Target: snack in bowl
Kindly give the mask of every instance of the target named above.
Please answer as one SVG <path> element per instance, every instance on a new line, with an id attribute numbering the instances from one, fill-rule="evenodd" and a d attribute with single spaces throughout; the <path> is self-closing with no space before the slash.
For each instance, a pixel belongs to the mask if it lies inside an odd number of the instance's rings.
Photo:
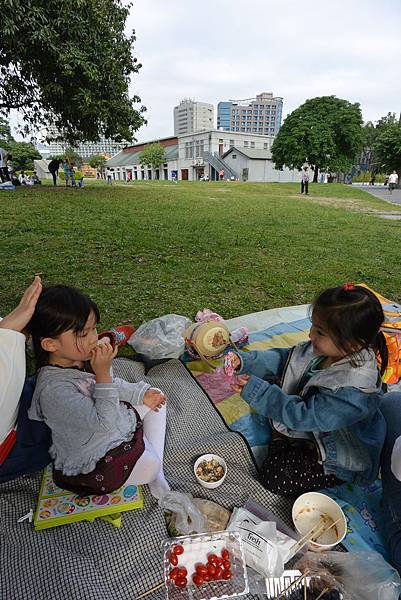
<path id="1" fill-rule="evenodd" d="M 321 524 L 322 528 L 320 533 L 317 537 L 311 536 L 309 549 L 314 551 L 329 550 L 341 542 L 345 536 L 347 531 L 347 522 L 344 513 L 339 505 L 331 498 L 319 492 L 307 492 L 298 497 L 293 506 L 292 511 L 292 518 L 296 529 L 301 535 L 305 535 L 312 528 Z"/>
<path id="2" fill-rule="evenodd" d="M 224 459 L 214 454 L 205 454 L 198 458 L 194 466 L 194 471 L 197 481 L 204 487 L 210 489 L 214 489 L 220 486 L 223 482 L 227 473 L 227 466 Z"/>

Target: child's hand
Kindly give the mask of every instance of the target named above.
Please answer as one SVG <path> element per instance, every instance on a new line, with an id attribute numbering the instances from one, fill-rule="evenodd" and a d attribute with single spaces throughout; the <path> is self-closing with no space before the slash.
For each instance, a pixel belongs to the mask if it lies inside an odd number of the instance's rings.
<path id="1" fill-rule="evenodd" d="M 96 346 L 92 352 L 92 357 L 90 361 L 91 366 L 96 377 L 96 383 L 110 383 L 112 379 L 110 372 L 112 361 L 118 352 L 118 345 L 113 349 L 110 343 L 103 343 Z"/>
<path id="2" fill-rule="evenodd" d="M 239 393 L 241 393 L 243 388 L 248 382 L 250 378 L 250 375 L 239 375 L 241 376 L 237 376 L 237 379 L 236 383 L 231 386 L 233 390 Z"/>
<path id="3" fill-rule="evenodd" d="M 21 332 L 22 332 L 33 315 L 37 301 L 42 290 L 42 285 L 40 276 L 36 275 L 32 283 L 25 291 L 18 306 L 0 322 L 0 327 Z"/>
<path id="4" fill-rule="evenodd" d="M 231 352 L 229 353 L 231 364 L 235 371 L 241 366 L 241 360 L 239 356 L 233 352 Z"/>
<path id="5" fill-rule="evenodd" d="M 156 412 L 166 403 L 166 397 L 163 392 L 151 388 L 144 394 L 143 404 L 147 406 L 152 410 Z"/>

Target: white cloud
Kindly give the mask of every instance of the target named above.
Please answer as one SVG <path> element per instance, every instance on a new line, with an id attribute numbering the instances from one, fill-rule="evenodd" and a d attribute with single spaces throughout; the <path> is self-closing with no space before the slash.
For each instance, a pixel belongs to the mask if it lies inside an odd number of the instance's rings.
<path id="1" fill-rule="evenodd" d="M 173 108 L 184 96 L 216 104 L 221 100 L 252 97 L 263 91 L 271 91 L 284 98 L 284 113 L 290 112 L 310 97 L 333 94 L 361 104 L 364 120 L 376 120 L 388 112 L 400 110 L 401 85 L 398 70 L 401 45 L 398 29 L 401 21 L 401 5 L 398 0 L 364 0 L 338 0 L 334 1 L 305 0 L 302 4 L 294 0 L 250 0 L 205 0 L 201 3 L 194 0 L 136 0 L 127 24 L 136 29 L 137 39 L 135 54 L 144 66 L 133 81 L 132 87 L 147 107 L 148 126 L 136 133 L 139 140 L 173 135 Z"/>

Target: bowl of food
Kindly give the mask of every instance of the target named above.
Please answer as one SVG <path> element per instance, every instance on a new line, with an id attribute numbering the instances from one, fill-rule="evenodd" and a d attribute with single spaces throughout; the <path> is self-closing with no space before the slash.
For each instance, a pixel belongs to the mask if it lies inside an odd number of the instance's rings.
<path id="1" fill-rule="evenodd" d="M 311 550 L 327 550 L 332 548 L 341 542 L 345 536 L 347 531 L 347 520 L 340 506 L 330 497 L 318 492 L 307 492 L 298 497 L 293 506 L 292 511 L 292 519 L 295 527 L 300 535 L 310 539 L 309 546 Z"/>
<path id="2" fill-rule="evenodd" d="M 226 477 L 227 473 L 227 466 L 225 460 L 219 456 L 214 454 L 204 454 L 197 459 L 194 465 L 194 473 L 197 480 L 200 485 L 208 489 L 215 489 L 221 485 Z"/>

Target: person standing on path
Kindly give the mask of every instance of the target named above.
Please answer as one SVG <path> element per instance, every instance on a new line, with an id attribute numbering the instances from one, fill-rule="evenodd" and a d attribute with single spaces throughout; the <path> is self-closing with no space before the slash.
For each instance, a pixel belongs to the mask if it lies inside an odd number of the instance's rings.
<path id="1" fill-rule="evenodd" d="M 398 183 L 398 175 L 396 171 L 394 170 L 390 175 L 388 179 L 388 185 L 389 193 L 392 194 L 393 189 L 395 189 Z"/>
<path id="2" fill-rule="evenodd" d="M 309 167 L 305 166 L 302 171 L 301 180 L 301 194 L 303 194 L 305 189 L 305 195 L 308 195 L 309 174 L 308 168 Z"/>

